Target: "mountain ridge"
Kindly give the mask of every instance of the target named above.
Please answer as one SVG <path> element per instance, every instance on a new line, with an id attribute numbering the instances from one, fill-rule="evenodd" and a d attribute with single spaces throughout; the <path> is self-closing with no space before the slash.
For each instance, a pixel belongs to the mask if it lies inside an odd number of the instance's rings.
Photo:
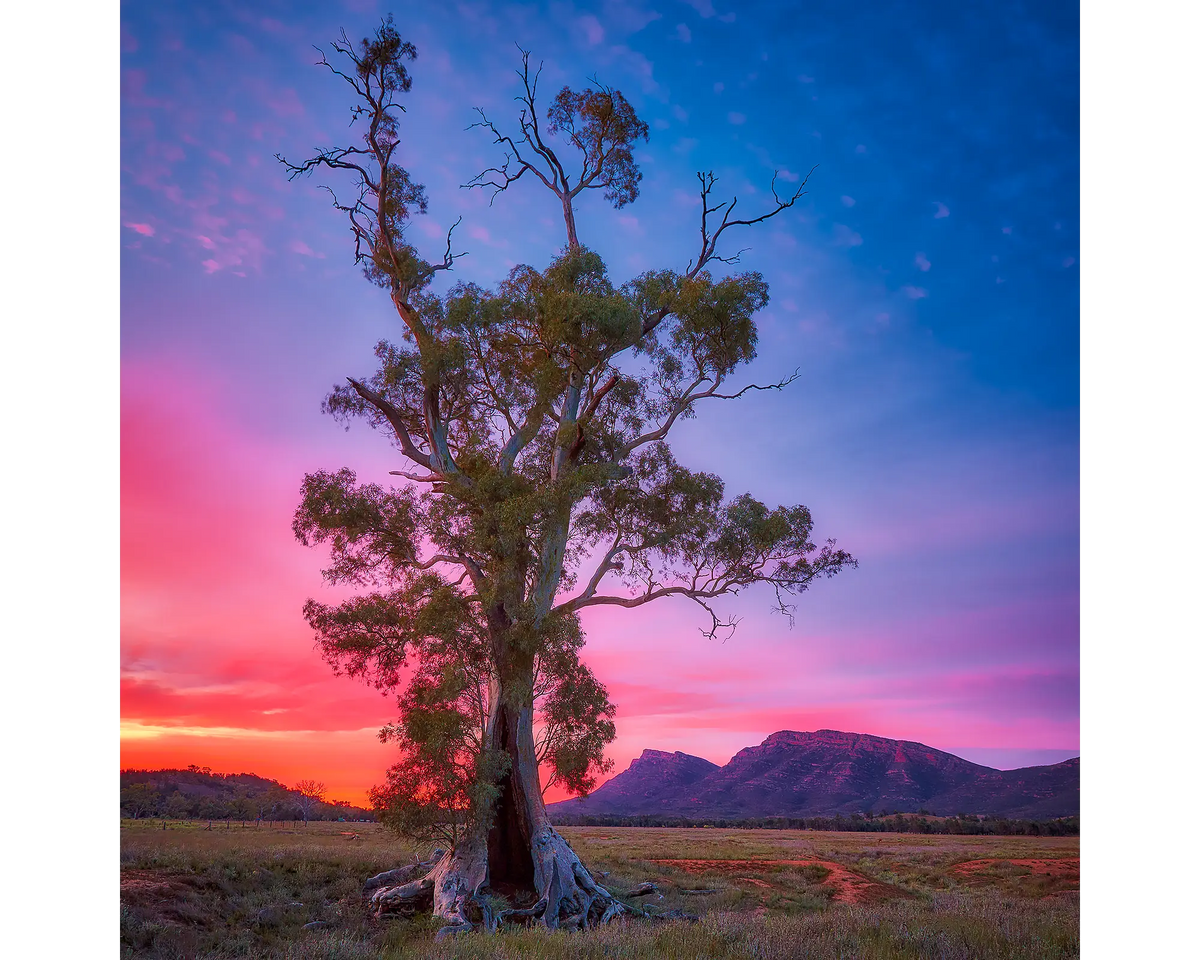
<path id="1" fill-rule="evenodd" d="M 1079 815 L 1079 759 L 1005 771 L 981 765 L 918 742 L 823 729 L 811 732 L 783 730 L 771 734 L 759 744 L 742 748 L 724 766 L 678 751 L 645 750 L 628 767 L 585 798 L 574 798 L 547 805 L 552 816 L 606 815 L 633 816 L 653 814 L 696 818 L 713 817 L 812 816 L 863 813 L 870 811 L 1050 818 Z"/>

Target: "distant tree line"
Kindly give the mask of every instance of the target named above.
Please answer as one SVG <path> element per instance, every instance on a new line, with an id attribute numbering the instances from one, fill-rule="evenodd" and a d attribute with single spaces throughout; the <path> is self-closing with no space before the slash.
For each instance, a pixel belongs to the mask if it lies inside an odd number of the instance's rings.
<path id="1" fill-rule="evenodd" d="M 192 765 L 182 769 L 142 770 L 121 770 L 120 816 L 135 819 L 149 818 L 248 821 L 375 820 L 373 811 L 343 802 L 324 799 L 324 785 L 311 780 L 302 780 L 292 790 L 277 781 L 246 773 L 228 774 L 215 773 L 208 767 Z"/>
<path id="2" fill-rule="evenodd" d="M 553 820 L 560 825 L 615 827 L 629 826 L 654 827 L 765 829 L 801 829 L 831 831 L 1010 836 L 1076 836 L 1080 834 L 1079 817 L 1038 820 L 963 815 L 944 817 L 925 814 L 865 816 L 857 813 L 849 816 L 782 817 L 689 819 L 681 817 L 649 815 L 623 817 L 606 815 L 557 815 Z"/>

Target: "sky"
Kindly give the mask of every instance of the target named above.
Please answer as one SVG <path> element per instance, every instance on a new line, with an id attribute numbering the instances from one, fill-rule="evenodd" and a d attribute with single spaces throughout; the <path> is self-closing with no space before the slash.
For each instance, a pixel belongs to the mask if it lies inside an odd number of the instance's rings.
<path id="1" fill-rule="evenodd" d="M 513 127 L 520 45 L 542 62 L 545 95 L 596 78 L 622 91 L 652 130 L 639 152 L 643 195 L 619 212 L 590 197 L 577 206 L 581 240 L 601 253 L 618 281 L 652 268 L 683 268 L 698 246 L 697 171 L 712 170 L 740 209 L 764 205 L 773 170 L 785 188 L 816 167 L 797 208 L 733 240 L 771 285 L 771 304 L 759 315 L 759 356 L 742 383 L 801 373 L 790 388 L 707 408 L 672 434 L 680 461 L 724 476 L 728 491 L 812 508 L 818 538 L 835 537 L 861 564 L 801 597 L 794 626 L 771 612 L 768 592 L 749 591 L 722 608 L 744 618 L 733 639 L 706 641 L 693 605 L 668 599 L 636 610 L 585 610 L 586 657 L 617 703 L 618 738 L 609 751 L 619 771 L 645 748 L 680 750 L 719 762 L 777 730 L 838 729 L 917 741 L 999 768 L 1051 762 L 1079 755 L 1079 29 L 1074 6 L 1046 5 L 661 3 L 417 5 L 394 9 L 399 30 L 419 48 L 402 128 L 402 161 L 429 192 L 429 212 L 410 231 L 429 257 L 441 253 L 446 228 L 462 216 L 454 279 L 494 284 L 516 263 L 544 264 L 565 241 L 552 198 L 531 188 L 489 198 L 459 186 L 499 159 L 488 137 L 469 127 L 479 106 L 502 127 Z M 305 472 L 349 466 L 363 479 L 386 481 L 399 456 L 376 434 L 322 417 L 319 401 L 341 377 L 371 373 L 373 343 L 396 333 L 398 318 L 354 266 L 351 237 L 316 180 L 288 181 L 274 154 L 297 158 L 346 139 L 351 100 L 314 60 L 343 27 L 354 39 L 372 31 L 388 7 L 359 0 L 344 4 L 127 2 L 121 9 L 121 766 L 188 765 L 326 782 L 334 796 L 361 801 L 392 759 L 374 733 L 392 717 L 392 703 L 361 684 L 332 676 L 299 612 L 306 598 L 334 596 L 320 579 L 321 555 L 294 542 L 289 525 Z"/>

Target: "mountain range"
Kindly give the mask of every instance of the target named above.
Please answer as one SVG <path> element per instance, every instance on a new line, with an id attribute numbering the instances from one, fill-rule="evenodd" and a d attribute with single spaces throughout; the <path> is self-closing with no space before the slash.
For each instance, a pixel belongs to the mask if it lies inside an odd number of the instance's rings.
<path id="1" fill-rule="evenodd" d="M 810 732 L 778 731 L 758 745 L 744 748 L 723 766 L 683 753 L 647 749 L 624 771 L 603 784 L 586 798 L 566 800 L 547 806 L 553 819 L 592 815 L 632 816 L 653 815 L 704 818 L 796 817 L 879 812 L 982 815 L 1032 819 L 1047 819 L 1079 815 L 1079 758 L 1051 765 L 1002 771 L 974 763 L 916 742 L 828 730 Z"/>

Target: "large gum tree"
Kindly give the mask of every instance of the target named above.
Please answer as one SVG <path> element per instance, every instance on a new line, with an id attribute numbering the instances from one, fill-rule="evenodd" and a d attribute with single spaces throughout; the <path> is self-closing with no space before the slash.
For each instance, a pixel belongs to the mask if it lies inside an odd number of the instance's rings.
<path id="1" fill-rule="evenodd" d="M 478 125 L 493 139 L 504 159 L 468 184 L 499 195 L 521 181 L 550 191 L 562 205 L 567 243 L 547 267 L 517 266 L 493 290 L 461 282 L 439 297 L 430 283 L 456 260 L 449 235 L 440 261 L 424 260 L 405 232 L 411 218 L 427 209 L 424 190 L 399 163 L 400 122 L 416 49 L 399 35 L 390 18 L 357 46 L 344 35 L 320 61 L 352 94 L 357 141 L 286 166 L 291 176 L 324 172 L 337 209 L 347 217 L 365 275 L 385 291 L 398 319 L 398 338 L 378 344 L 375 374 L 337 386 L 325 401 L 325 410 L 341 420 L 363 420 L 386 435 L 403 459 L 395 488 L 358 482 L 350 469 L 307 475 L 293 527 L 301 542 L 326 544 L 331 558 L 326 580 L 360 588 L 339 605 L 309 601 L 303 610 L 324 656 L 335 668 L 398 694 L 399 720 L 382 731 L 401 755 L 374 799 L 396 826 L 446 838 L 428 861 L 380 874 L 365 885 L 372 911 L 404 913 L 430 904 L 452 932 L 516 921 L 582 928 L 634 910 L 602 887 L 548 821 L 540 773 L 572 790 L 587 791 L 608 768 L 602 753 L 616 732 L 607 691 L 581 660 L 580 611 L 602 604 L 633 608 L 670 596 L 695 601 L 710 637 L 735 626 L 716 603 L 753 585 L 765 584 L 779 610 L 790 615 L 790 598 L 854 562 L 845 551 L 811 540 L 812 518 L 806 506 L 768 506 L 748 494 L 727 498 L 721 477 L 681 466 L 667 442 L 672 427 L 706 403 L 788 383 L 727 389 L 726 381 L 756 354 L 755 314 L 768 303 L 768 287 L 760 273 L 730 273 L 737 254 L 721 255 L 726 231 L 763 222 L 792 207 L 804 189 L 779 196 L 762 212 L 741 216 L 736 199 L 717 204 L 712 174 L 699 175 L 700 233 L 697 252 L 685 268 L 648 271 L 618 286 L 577 233 L 576 200 L 594 190 L 618 208 L 638 199 L 640 175 L 633 150 L 649 131 L 620 92 L 595 84 L 579 92 L 563 88 L 542 112 L 528 54 L 523 57 L 519 115 L 510 134 L 481 113 Z"/>

